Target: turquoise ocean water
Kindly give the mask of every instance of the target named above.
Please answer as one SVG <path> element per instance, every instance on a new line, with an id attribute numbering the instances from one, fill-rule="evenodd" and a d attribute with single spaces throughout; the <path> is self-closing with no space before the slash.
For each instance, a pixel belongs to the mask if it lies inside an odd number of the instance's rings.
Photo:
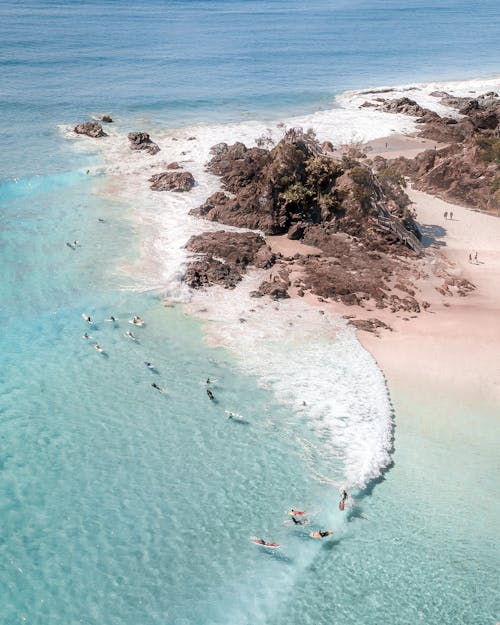
<path id="1" fill-rule="evenodd" d="M 125 268 L 139 255 L 139 234 L 128 207 L 104 192 L 106 176 L 86 177 L 85 169 L 99 165 L 99 155 L 80 151 L 59 132 L 58 125 L 79 122 L 93 113 L 111 112 L 128 128 L 178 127 L 184 124 L 265 119 L 331 107 L 334 96 L 344 90 L 419 80 L 465 78 L 499 72 L 498 7 L 496 0 L 423 2 L 369 1 L 166 0 L 78 2 L 0 1 L 0 314 L 0 623 L 113 625 L 298 624 L 480 624 L 500 621 L 498 534 L 499 530 L 497 428 L 498 407 L 463 405 L 407 396 L 394 398 L 406 418 L 396 422 L 392 465 L 381 481 L 371 483 L 347 519 L 336 511 L 336 490 L 314 478 L 329 469 L 319 453 L 312 468 L 300 443 L 309 428 L 254 377 L 243 373 L 230 352 L 205 346 L 201 325 L 177 308 L 164 308 L 159 294 L 134 292 Z M 317 513 L 314 527 L 335 527 L 337 538 L 328 544 L 309 540 L 306 529 L 282 525 L 290 506 L 305 506 Z M 284 543 L 280 552 L 266 553 L 248 542 L 253 534 Z M 132 315 L 142 314 L 148 325 L 134 329 L 138 343 L 124 337 Z M 454 415 L 445 433 L 432 424 L 434 412 Z M 227 405 L 246 416 L 248 424 L 227 421 L 223 410 Z M 206 376 L 212 377 L 219 404 L 210 404 L 205 393 Z M 81 337 L 85 330 L 104 347 L 103 356 Z M 84 311 L 97 321 L 91 328 L 80 317 Z M 154 381 L 168 389 L 164 396 L 150 387 Z M 64 244 L 77 239 L 83 245 L 74 251 Z M 142 362 L 154 361 L 158 372 L 150 372 Z M 323 440 L 307 435 L 319 449 Z"/>

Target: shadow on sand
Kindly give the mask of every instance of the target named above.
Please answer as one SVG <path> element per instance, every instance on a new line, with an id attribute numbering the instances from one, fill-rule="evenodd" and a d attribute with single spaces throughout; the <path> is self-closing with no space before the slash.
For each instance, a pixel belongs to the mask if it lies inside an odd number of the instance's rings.
<path id="1" fill-rule="evenodd" d="M 442 247 L 447 245 L 444 241 L 438 240 L 446 235 L 446 229 L 441 226 L 436 225 L 424 224 L 420 224 L 419 228 L 422 235 L 421 244 L 426 248 L 432 245 Z"/>

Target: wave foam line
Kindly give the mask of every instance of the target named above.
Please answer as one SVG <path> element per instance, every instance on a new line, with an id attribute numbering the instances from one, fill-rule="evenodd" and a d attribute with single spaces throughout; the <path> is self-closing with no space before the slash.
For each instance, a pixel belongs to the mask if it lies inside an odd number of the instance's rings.
<path id="1" fill-rule="evenodd" d="M 312 308 L 300 300 L 287 300 L 278 304 L 250 298 L 250 293 L 262 278 L 257 272 L 245 279 L 242 285 L 230 293 L 216 287 L 209 292 L 195 295 L 188 310 L 211 322 L 207 327 L 208 337 L 215 343 L 230 349 L 235 353 L 243 370 L 256 376 L 263 386 L 271 389 L 278 400 L 292 407 L 296 413 L 306 421 L 313 435 L 314 444 L 309 440 L 303 442 L 305 459 L 310 458 L 315 466 L 319 457 L 321 469 L 330 472 L 322 480 L 337 486 L 363 488 L 390 464 L 392 443 L 392 411 L 383 375 L 373 358 L 360 344 L 353 331 L 341 320 Z"/>

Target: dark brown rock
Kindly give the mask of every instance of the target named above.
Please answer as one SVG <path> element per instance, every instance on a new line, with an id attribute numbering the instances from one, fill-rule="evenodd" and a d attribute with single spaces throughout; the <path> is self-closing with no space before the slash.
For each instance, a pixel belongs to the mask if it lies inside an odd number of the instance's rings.
<path id="1" fill-rule="evenodd" d="M 289 230 L 287 234 L 287 238 L 291 240 L 299 240 L 303 237 L 305 229 L 303 224 L 297 223 L 293 225 L 292 225 Z"/>
<path id="2" fill-rule="evenodd" d="M 93 121 L 88 121 L 90 122 L 85 122 L 78 125 L 74 128 L 74 132 L 78 134 L 82 134 L 94 138 L 104 137 L 108 135 L 103 131 L 102 125 L 97 122 Z"/>
<path id="3" fill-rule="evenodd" d="M 379 329 L 393 330 L 390 326 L 376 318 L 372 318 L 367 320 L 356 319 L 352 319 L 347 322 L 358 330 L 360 330 L 377 334 Z"/>
<path id="4" fill-rule="evenodd" d="M 166 165 L 166 169 L 172 170 L 173 169 L 181 169 L 181 167 L 178 162 L 172 162 Z"/>
<path id="5" fill-rule="evenodd" d="M 277 276 L 272 279 L 261 283 L 257 291 L 253 291 L 251 294 L 252 297 L 262 297 L 266 295 L 276 300 L 289 298 L 288 289 L 290 287 L 290 283 L 288 279 L 280 276 Z"/>
<path id="6" fill-rule="evenodd" d="M 151 183 L 151 189 L 157 191 L 170 191 L 183 192 L 190 191 L 193 187 L 195 183 L 194 178 L 190 172 L 163 172 L 158 174 L 153 175 L 149 180 Z"/>
<path id="7" fill-rule="evenodd" d="M 153 155 L 157 154 L 160 150 L 159 146 L 151 140 L 149 134 L 142 132 L 132 132 L 128 134 L 128 138 L 130 142 L 131 149 L 136 150 L 142 150 L 147 151 L 149 154 Z"/>
<path id="8" fill-rule="evenodd" d="M 212 284 L 220 284 L 228 288 L 233 288 L 243 275 L 250 264 L 260 268 L 269 268 L 274 264 L 275 258 L 262 236 L 256 233 L 248 232 L 241 233 L 224 231 L 208 232 L 191 237 L 185 247 L 193 253 L 202 255 L 202 258 L 189 263 L 184 280 L 191 286 L 195 288 Z"/>
<path id="9" fill-rule="evenodd" d="M 202 260 L 189 263 L 183 278 L 186 283 L 192 288 L 200 288 L 218 284 L 230 289 L 234 288 L 241 279 L 241 273 L 233 267 L 213 258 L 207 258 Z"/>
<path id="10" fill-rule="evenodd" d="M 113 119 L 108 115 L 103 115 L 101 119 L 102 122 L 107 123 L 112 123 L 113 121 Z"/>

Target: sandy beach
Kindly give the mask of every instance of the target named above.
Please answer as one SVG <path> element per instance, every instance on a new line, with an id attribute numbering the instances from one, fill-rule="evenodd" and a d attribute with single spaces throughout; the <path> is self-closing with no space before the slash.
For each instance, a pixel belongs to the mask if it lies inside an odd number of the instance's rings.
<path id="1" fill-rule="evenodd" d="M 366 319 L 374 316 L 388 323 L 394 331 L 385 331 L 379 336 L 365 332 L 358 332 L 359 340 L 374 355 L 387 377 L 390 387 L 415 394 L 425 391 L 437 395 L 455 395 L 463 401 L 480 399 L 495 406 L 500 405 L 500 363 L 498 357 L 500 346 L 500 302 L 498 296 L 500 281 L 500 222 L 498 218 L 448 203 L 422 192 L 409 190 L 420 223 L 436 233 L 435 241 L 425 250 L 431 264 L 441 262 L 440 256 L 449 264 L 449 270 L 454 276 L 469 279 L 477 288 L 466 297 L 444 296 L 436 290 L 432 282 L 421 286 L 426 298 L 431 304 L 429 309 L 412 318 L 401 314 L 392 314 L 386 311 L 367 311 L 358 307 L 334 306 L 342 314 L 355 314 L 357 318 Z M 453 214 L 453 219 L 444 219 L 445 211 Z M 471 253 L 473 262 L 468 262 Z M 478 261 L 474 262 L 476 252 Z"/>

